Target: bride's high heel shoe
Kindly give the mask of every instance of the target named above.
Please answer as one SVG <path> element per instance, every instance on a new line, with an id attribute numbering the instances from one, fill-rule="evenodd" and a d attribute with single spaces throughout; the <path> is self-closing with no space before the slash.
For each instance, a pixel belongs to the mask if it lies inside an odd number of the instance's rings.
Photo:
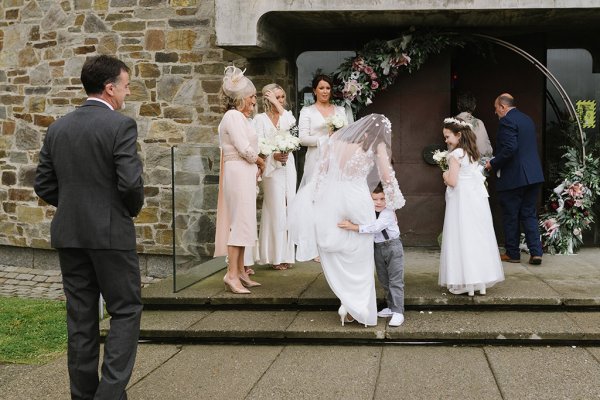
<path id="1" fill-rule="evenodd" d="M 474 290 L 475 292 L 473 285 L 468 285 L 468 286 L 462 289 L 457 289 L 449 288 L 448 291 L 453 294 L 458 295 L 467 293 L 469 297 L 470 296 L 474 296 Z M 485 293 L 485 288 L 484 291 Z"/>
<path id="2" fill-rule="evenodd" d="M 355 320 L 351 317 L 348 317 L 348 314 L 344 306 L 342 304 L 338 310 L 338 313 L 340 317 L 341 321 L 341 325 L 344 326 L 344 323 L 347 322 L 352 322 Z"/>
<path id="3" fill-rule="evenodd" d="M 246 289 L 244 286 L 240 285 L 240 287 L 236 286 L 228 277 L 226 274 L 223 278 L 224 286 L 225 284 L 225 288 L 226 292 L 228 290 L 235 294 L 247 294 L 251 293 L 250 290 Z"/>
<path id="4" fill-rule="evenodd" d="M 252 280 L 248 277 L 245 277 L 241 275 L 240 274 L 239 279 L 243 286 L 248 287 L 256 287 L 261 286 L 261 284 L 257 282 Z"/>

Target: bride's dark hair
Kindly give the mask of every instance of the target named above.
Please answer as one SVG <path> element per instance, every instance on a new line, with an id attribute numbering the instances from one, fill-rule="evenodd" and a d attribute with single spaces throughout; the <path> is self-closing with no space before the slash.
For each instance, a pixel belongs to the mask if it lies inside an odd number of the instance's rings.
<path id="1" fill-rule="evenodd" d="M 476 137 L 469 124 L 460 118 L 447 118 L 443 124 L 443 128 L 447 129 L 454 133 L 457 137 L 460 134 L 459 140 L 457 148 L 462 148 L 469 157 L 472 162 L 477 162 L 480 158 L 480 153 L 476 144 Z"/>

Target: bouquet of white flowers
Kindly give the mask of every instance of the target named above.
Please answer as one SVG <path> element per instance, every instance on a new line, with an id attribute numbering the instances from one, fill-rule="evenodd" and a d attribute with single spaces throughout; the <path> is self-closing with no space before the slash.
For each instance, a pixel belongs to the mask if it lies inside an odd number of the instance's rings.
<path id="1" fill-rule="evenodd" d="M 259 138 L 259 144 L 260 154 L 268 156 L 274 153 L 288 153 L 297 150 L 300 146 L 300 139 L 289 132 L 293 132 L 293 127 L 292 129 L 279 131 L 267 138 Z M 285 162 L 281 164 L 285 166 Z"/>
<path id="2" fill-rule="evenodd" d="M 328 128 L 330 132 L 334 132 L 340 129 L 346 125 L 346 121 L 344 117 L 334 114 L 326 119 L 326 123 Z"/>
<path id="3" fill-rule="evenodd" d="M 435 150 L 432 157 L 434 161 L 436 161 L 438 165 L 442 170 L 443 171 L 447 171 L 449 169 L 447 159 L 448 151 Z"/>

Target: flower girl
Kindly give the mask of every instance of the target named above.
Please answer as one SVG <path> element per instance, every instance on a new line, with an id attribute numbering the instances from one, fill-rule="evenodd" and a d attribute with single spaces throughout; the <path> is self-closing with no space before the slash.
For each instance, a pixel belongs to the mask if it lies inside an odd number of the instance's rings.
<path id="1" fill-rule="evenodd" d="M 505 279 L 497 245 L 482 167 L 478 162 L 480 155 L 476 145 L 476 138 L 469 123 L 457 118 L 445 118 L 443 126 L 443 135 L 450 151 L 447 157 L 448 170 L 441 175 L 447 187 L 445 196 L 446 204 L 440 259 L 439 286 L 445 286 L 453 294 L 467 293 L 472 297 L 477 289 L 481 295 L 486 294 L 486 289 Z"/>

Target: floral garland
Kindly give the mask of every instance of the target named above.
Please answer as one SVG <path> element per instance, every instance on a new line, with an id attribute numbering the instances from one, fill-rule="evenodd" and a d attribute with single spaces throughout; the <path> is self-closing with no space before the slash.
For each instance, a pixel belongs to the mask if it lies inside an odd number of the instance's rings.
<path id="1" fill-rule="evenodd" d="M 410 73 L 419 69 L 429 56 L 436 54 L 449 47 L 463 47 L 466 43 L 466 39 L 453 33 L 445 33 L 433 31 L 419 31 L 412 29 L 399 38 L 387 41 L 381 40 L 374 40 L 369 42 L 353 57 L 348 58 L 341 64 L 333 75 L 336 82 L 334 86 L 334 99 L 338 105 L 350 106 L 355 115 L 362 108 L 372 103 L 373 96 L 393 84 L 402 69 L 406 70 Z"/>
<path id="2" fill-rule="evenodd" d="M 596 158 L 591 154 L 586 155 L 584 164 L 581 151 L 573 146 L 566 146 L 566 153 L 562 156 L 566 161 L 562 169 L 559 183 L 550 194 L 545 207 L 545 212 L 540 215 L 540 230 L 544 247 L 552 254 L 574 254 L 583 243 L 582 234 L 584 230 L 589 229 L 594 220 L 593 206 L 600 195 L 600 159 Z"/>

